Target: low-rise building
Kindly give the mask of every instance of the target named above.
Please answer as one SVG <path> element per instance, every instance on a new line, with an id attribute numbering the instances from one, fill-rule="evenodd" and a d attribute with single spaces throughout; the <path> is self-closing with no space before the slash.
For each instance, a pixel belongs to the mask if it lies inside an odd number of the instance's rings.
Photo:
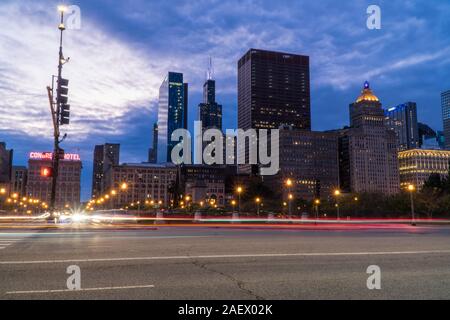
<path id="1" fill-rule="evenodd" d="M 399 162 L 400 180 L 402 188 L 410 184 L 415 185 L 418 189 L 422 188 L 423 184 L 427 181 L 431 174 L 438 174 L 442 177 L 446 177 L 448 175 L 449 171 L 450 151 L 442 150 L 434 150 L 415 149 L 399 152 L 398 158 Z"/>
<path id="2" fill-rule="evenodd" d="M 146 201 L 148 202 L 152 201 L 156 203 L 160 203 L 164 206 L 170 206 L 171 196 L 169 189 L 176 181 L 177 177 L 177 167 L 172 164 L 159 164 L 141 163 L 139 164 L 125 163 L 120 165 L 113 165 L 110 170 L 106 173 L 106 191 L 110 193 L 113 189 L 118 191 L 116 195 L 110 198 L 111 203 L 110 208 L 123 208 L 135 204 L 142 204 L 142 209 Z M 126 184 L 126 189 L 121 190 L 122 184 Z"/>
<path id="3" fill-rule="evenodd" d="M 56 194 L 56 198 L 55 207 L 60 208 L 69 207 L 74 208 L 80 205 L 81 176 L 82 164 L 79 154 L 65 154 L 63 159 L 59 161 L 59 171 L 57 179 Z M 27 197 L 38 199 L 43 202 L 50 203 L 51 199 L 52 179 L 51 175 L 44 174 L 44 170 L 52 169 L 52 152 L 31 152 L 29 157 L 28 166 L 28 171 L 26 193 Z"/>

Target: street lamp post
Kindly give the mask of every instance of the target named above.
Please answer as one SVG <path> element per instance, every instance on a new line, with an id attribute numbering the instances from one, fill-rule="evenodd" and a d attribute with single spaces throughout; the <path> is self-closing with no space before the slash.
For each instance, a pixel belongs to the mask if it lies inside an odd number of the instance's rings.
<path id="1" fill-rule="evenodd" d="M 318 219 L 319 215 L 319 211 L 320 199 L 316 199 L 314 200 L 315 208 L 315 224 L 317 224 Z"/>
<path id="2" fill-rule="evenodd" d="M 257 207 L 257 216 L 261 215 L 260 214 L 260 204 L 261 200 L 258 196 L 255 200 Z"/>
<path id="3" fill-rule="evenodd" d="M 288 214 L 289 220 L 291 217 L 291 204 L 293 197 L 293 195 L 291 193 L 292 180 L 288 178 L 285 183 L 288 189 Z"/>
<path id="4" fill-rule="evenodd" d="M 243 192 L 243 188 L 240 186 L 238 186 L 236 190 L 238 194 L 238 215 L 240 215 L 241 209 L 241 193 Z"/>
<path id="5" fill-rule="evenodd" d="M 416 189 L 414 185 L 413 184 L 409 184 L 408 186 L 408 190 L 410 194 L 411 212 L 411 224 L 412 226 L 416 226 L 415 217 L 414 202 L 414 198 L 413 193 L 414 193 Z"/>
<path id="6" fill-rule="evenodd" d="M 340 220 L 339 202 L 339 197 L 341 194 L 340 190 L 336 189 L 334 192 L 334 194 L 336 198 L 336 202 L 337 216 L 337 220 Z"/>
<path id="7" fill-rule="evenodd" d="M 62 150 L 59 145 L 65 138 L 65 134 L 62 140 L 60 140 L 60 125 L 68 124 L 68 119 L 64 118 L 68 115 L 63 114 L 68 112 L 67 97 L 63 97 L 67 92 L 67 87 L 68 81 L 62 78 L 62 69 L 64 64 L 68 62 L 69 58 L 66 60 L 63 54 L 63 33 L 65 29 L 64 20 L 64 12 L 68 9 L 64 6 L 59 6 L 58 9 L 61 18 L 58 27 L 60 33 L 58 67 L 57 84 L 56 103 L 54 99 L 54 87 L 47 87 L 48 94 L 54 130 L 54 149 L 52 159 L 52 180 L 50 202 L 50 208 L 52 213 L 55 214 L 56 196 L 57 180 L 59 172 L 59 163 Z M 51 79 L 55 79 L 54 75 Z"/>

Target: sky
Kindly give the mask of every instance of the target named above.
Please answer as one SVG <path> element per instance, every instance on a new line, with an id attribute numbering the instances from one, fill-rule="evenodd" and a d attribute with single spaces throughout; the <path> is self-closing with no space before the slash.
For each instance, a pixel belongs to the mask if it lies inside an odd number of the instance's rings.
<path id="1" fill-rule="evenodd" d="M 152 1 L 136 0 L 87 0 L 83 1 L 23 0 L 18 1 L 0 0 L 0 141 L 6 141 L 8 148 L 14 148 L 14 165 L 27 165 L 29 151 L 52 151 L 52 128 L 46 89 L 56 71 L 58 59 L 58 4 L 77 5 L 81 11 L 81 28 L 65 31 L 64 54 L 72 59 L 64 67 L 63 76 L 69 79 L 69 99 L 71 106 L 71 125 L 62 128 L 69 138 L 61 145 L 68 152 L 80 153 L 83 162 L 82 185 L 82 200 L 90 199 L 94 145 L 108 142 L 121 144 L 121 162 L 146 162 L 151 139 L 152 126 L 157 117 L 158 89 L 168 71 L 182 72 L 190 86 L 189 101 L 189 128 L 193 127 L 210 56 L 212 58 L 217 89 L 217 99 L 223 106 L 224 128 L 235 128 L 237 121 L 237 61 L 250 48 L 280 51 L 310 56 L 312 126 L 314 130 L 336 129 L 348 125 L 348 105 L 355 100 L 367 79 L 385 108 L 409 101 L 417 102 L 419 120 L 438 130 L 442 129 L 440 92 L 450 89 L 450 2 L 441 0 L 405 1 L 371 1 L 241 0 Z M 381 30 L 371 30 L 366 27 L 368 5 L 377 4 L 381 10 Z"/>

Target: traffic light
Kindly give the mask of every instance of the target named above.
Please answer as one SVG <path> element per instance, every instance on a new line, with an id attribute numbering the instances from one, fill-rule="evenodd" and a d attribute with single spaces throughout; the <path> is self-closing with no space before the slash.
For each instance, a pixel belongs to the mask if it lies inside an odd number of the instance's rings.
<path id="1" fill-rule="evenodd" d="M 53 171 L 51 167 L 41 167 L 40 173 L 41 177 L 48 178 L 52 177 L 53 175 Z"/>
<path id="2" fill-rule="evenodd" d="M 57 95 L 57 102 L 60 107 L 60 117 L 59 121 L 61 125 L 68 125 L 70 121 L 69 119 L 70 117 L 70 105 L 67 104 L 68 100 L 68 88 L 69 80 L 67 79 L 61 78 L 58 80 Z"/>
<path id="3" fill-rule="evenodd" d="M 60 124 L 63 125 L 68 125 L 70 122 L 70 105 L 66 104 L 62 104 L 64 105 L 61 105 L 60 116 Z"/>

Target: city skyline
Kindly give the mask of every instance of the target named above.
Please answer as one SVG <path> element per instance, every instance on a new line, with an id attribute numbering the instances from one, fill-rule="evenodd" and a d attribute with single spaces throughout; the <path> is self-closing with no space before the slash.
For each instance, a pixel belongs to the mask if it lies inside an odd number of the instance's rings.
<path id="1" fill-rule="evenodd" d="M 87 2 L 79 1 L 83 16 L 83 26 L 81 30 L 67 32 L 65 49 L 76 66 L 66 65 L 67 77 L 72 80 L 71 92 L 74 96 L 72 115 L 74 120 L 69 129 L 69 137 L 63 146 L 67 151 L 80 153 L 83 162 L 82 199 L 88 199 L 90 192 L 94 144 L 121 143 L 122 162 L 141 162 L 147 160 L 147 151 L 151 144 L 151 132 L 155 117 L 158 89 L 165 73 L 172 71 L 182 71 L 190 84 L 189 105 L 189 129 L 196 118 L 197 106 L 201 101 L 202 90 L 209 54 L 213 57 L 218 100 L 223 104 L 224 128 L 236 128 L 236 95 L 237 61 L 249 48 L 254 47 L 311 56 L 311 96 L 312 126 L 314 130 L 338 129 L 348 124 L 348 103 L 354 100 L 363 81 L 369 80 L 376 90 L 385 108 L 409 101 L 417 102 L 419 121 L 429 124 L 434 129 L 442 129 L 440 94 L 450 86 L 443 79 L 448 79 L 449 43 L 444 37 L 445 21 L 431 20 L 431 15 L 418 14 L 421 9 L 425 13 L 436 10 L 424 5 L 418 8 L 413 5 L 406 8 L 408 19 L 399 23 L 390 19 L 387 13 L 380 31 L 372 31 L 365 28 L 365 4 L 354 6 L 346 15 L 355 15 L 355 21 L 341 25 L 336 34 L 332 35 L 332 25 L 328 25 L 323 36 L 316 41 L 300 36 L 288 28 L 296 14 L 287 13 L 283 6 L 275 7 L 271 14 L 267 8 L 253 15 L 268 15 L 268 19 L 282 31 L 282 40 L 269 32 L 268 28 L 258 36 L 252 25 L 241 21 L 242 15 L 230 9 L 220 12 L 226 17 L 233 17 L 242 22 L 232 22 L 234 32 L 219 34 L 222 38 L 209 52 L 203 50 L 209 38 L 197 48 L 187 47 L 184 51 L 192 65 L 185 63 L 183 57 L 168 57 L 162 67 L 144 68 L 151 76 L 144 75 L 143 81 L 140 63 L 152 59 L 144 56 L 157 48 L 160 44 L 124 54 L 124 58 L 130 57 L 130 71 L 115 70 L 112 75 L 103 70 L 99 74 L 107 85 L 103 87 L 99 84 L 102 79 L 92 78 L 85 79 L 88 85 L 92 80 L 97 88 L 109 93 L 116 88 L 118 93 L 102 103 L 103 94 L 92 98 L 95 106 L 86 110 L 86 101 L 80 94 L 80 70 L 86 71 L 88 49 L 103 43 L 97 32 L 112 35 L 110 42 L 130 48 L 143 46 L 143 41 L 132 38 L 130 28 L 118 35 L 111 34 L 114 28 L 98 15 Z M 0 110 L 5 114 L 14 103 L 10 100 L 17 89 L 27 90 L 19 96 L 16 119 L 20 120 L 26 113 L 20 106 L 31 101 L 33 106 L 39 106 L 27 114 L 29 122 L 11 127 L 11 116 L 2 118 L 2 138 L 14 152 L 14 165 L 25 165 L 30 151 L 51 151 L 51 135 L 36 136 L 36 131 L 50 124 L 45 98 L 45 86 L 27 82 L 18 88 L 11 88 L 15 80 L 7 77 L 1 80 L 4 101 L 0 105 Z M 7 2 L 0 6 L 2 19 L 22 9 L 30 24 L 37 21 L 49 31 L 51 50 L 56 53 L 52 37 L 57 35 L 54 31 L 54 6 L 40 7 L 30 2 L 23 5 Z M 441 32 L 442 38 L 422 40 L 428 45 L 405 52 L 400 43 L 414 35 L 413 27 L 419 25 L 437 35 Z M 49 81 L 48 76 L 55 69 L 52 58 L 48 65 L 46 61 L 30 69 L 31 78 Z M 87 32 L 83 28 L 99 27 L 86 44 L 76 32 Z M 226 49 L 225 54 L 220 54 L 220 48 L 233 42 L 238 36 L 250 38 Z M 343 35 L 345 40 L 360 39 L 347 48 L 336 44 Z M 23 72 L 30 63 L 24 62 L 23 68 L 6 64 L 5 70 Z M 329 49 L 335 47 L 339 57 L 324 57 L 325 50 L 320 45 Z M 285 23 L 272 21 L 275 14 L 291 16 Z M 397 54 L 387 54 L 392 45 L 393 31 L 398 49 Z M 450 7 L 443 4 L 435 4 L 434 8 L 441 6 L 441 14 L 450 13 Z M 125 86 L 120 84 L 115 77 L 128 76 Z M 2 35 L 10 40 L 12 31 L 2 30 Z M 134 81 L 140 81 L 133 91 L 126 91 Z M 191 4 L 191 15 L 198 10 L 197 5 Z M 177 39 L 173 31 L 167 30 L 172 39 Z M 30 53 L 36 53 L 39 59 L 40 50 L 34 48 Z M 349 25 L 355 27 L 353 36 L 348 29 Z M 30 30 L 27 25 L 24 30 L 24 39 Z M 150 27 L 141 20 L 141 29 Z M 133 25 L 140 25 L 138 20 L 130 19 Z M 109 8 L 104 15 L 113 14 L 113 10 Z M 150 86 L 140 84 L 150 79 Z M 20 48 L 12 51 L 22 54 Z M 433 74 L 434 67 L 441 67 Z M 250 8 L 259 4 L 247 4 Z M 9 55 L 5 53 L 2 58 L 7 59 Z M 305 43 L 295 44 L 298 39 Z M 368 53 L 363 48 L 375 51 Z M 220 14 L 212 10 L 211 15 Z M 315 11 L 308 6 L 305 10 Z M 418 18 L 410 12 L 416 12 Z"/>

